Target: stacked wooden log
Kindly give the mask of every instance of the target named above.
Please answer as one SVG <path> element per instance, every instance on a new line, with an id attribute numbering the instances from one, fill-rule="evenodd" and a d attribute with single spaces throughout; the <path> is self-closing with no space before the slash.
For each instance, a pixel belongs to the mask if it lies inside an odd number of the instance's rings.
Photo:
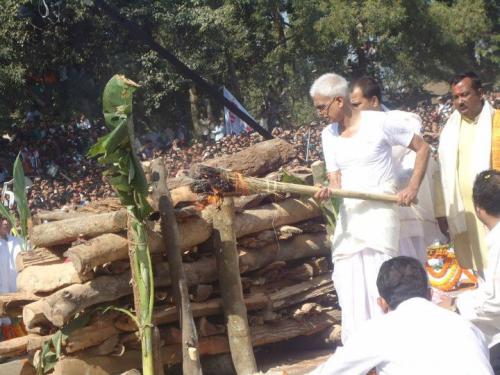
<path id="1" fill-rule="evenodd" d="M 45 213 L 36 218 L 39 224 L 33 226 L 30 236 L 34 249 L 20 254 L 16 261 L 18 272 L 17 293 L 0 296 L 0 315 L 22 316 L 29 335 L 0 343 L 0 356 L 17 356 L 29 353 L 35 363 L 43 346 L 61 327 L 67 337 L 62 342 L 62 354 L 52 373 L 59 374 L 114 374 L 140 367 L 139 334 L 132 319 L 114 308 L 132 310 L 133 302 L 128 259 L 127 212 L 118 205 L 101 206 L 100 212 L 78 211 L 67 213 Z M 248 311 L 253 346 L 278 342 L 302 335 L 309 335 L 330 329 L 338 323 L 339 313 L 336 308 L 334 289 L 331 281 L 330 246 L 318 205 L 311 199 L 306 200 L 291 196 L 258 195 L 236 198 L 235 232 L 238 240 L 239 268 L 242 278 L 244 301 Z M 202 356 L 228 352 L 229 348 L 224 321 L 213 238 L 213 220 L 218 211 L 217 203 L 202 208 L 198 205 L 185 207 L 188 200 L 183 194 L 184 207 L 175 209 L 183 253 L 183 263 L 199 337 L 199 351 Z M 165 239 L 161 236 L 159 223 L 151 221 L 149 236 L 155 274 L 155 323 L 159 328 L 162 345 L 160 351 L 162 362 L 168 366 L 181 361 L 181 338 L 176 307 L 173 302 L 168 264 L 165 260 Z M 71 322 L 82 313 L 91 316 L 86 326 L 71 328 Z"/>

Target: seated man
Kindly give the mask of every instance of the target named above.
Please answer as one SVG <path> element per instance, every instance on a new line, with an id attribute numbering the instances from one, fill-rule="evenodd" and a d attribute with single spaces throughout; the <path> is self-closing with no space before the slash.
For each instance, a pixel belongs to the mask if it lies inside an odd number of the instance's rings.
<path id="1" fill-rule="evenodd" d="M 462 293 L 457 297 L 456 305 L 461 315 L 476 325 L 485 335 L 486 342 L 490 349 L 491 363 L 496 375 L 500 373 L 500 171 L 496 170 L 482 171 L 477 177 L 473 187 L 473 199 L 477 216 L 481 222 L 485 224 L 489 231 L 486 236 L 486 240 L 488 248 L 488 263 L 486 268 L 484 281 L 480 281 L 478 289 Z"/>
<path id="2" fill-rule="evenodd" d="M 380 294 L 379 303 L 385 314 L 366 322 L 358 331 L 354 332 L 345 346 L 340 348 L 329 358 L 327 362 L 313 371 L 313 375 L 331 375 L 336 374 L 363 375 L 376 366 L 379 374 L 388 375 L 420 375 L 465 374 L 472 375 L 493 374 L 489 361 L 489 354 L 482 334 L 476 327 L 461 317 L 435 305 L 430 300 L 430 292 L 426 272 L 418 260 L 404 256 L 398 256 L 383 263 L 378 274 L 377 285 Z"/>

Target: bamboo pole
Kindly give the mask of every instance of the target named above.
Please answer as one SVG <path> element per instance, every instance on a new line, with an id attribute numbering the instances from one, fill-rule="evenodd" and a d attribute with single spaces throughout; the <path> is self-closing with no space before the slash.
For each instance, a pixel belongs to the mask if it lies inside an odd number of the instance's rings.
<path id="1" fill-rule="evenodd" d="M 260 193 L 264 192 L 271 193 L 293 193 L 308 196 L 313 196 L 322 188 L 315 186 L 303 185 L 297 184 L 274 181 L 255 177 L 245 177 L 240 174 L 218 168 L 202 165 L 198 169 L 203 174 L 220 176 L 221 179 L 229 181 L 234 185 L 236 192 L 241 193 Z M 339 189 L 331 189 L 332 195 L 345 198 L 368 200 L 378 201 L 390 203 L 397 203 L 398 199 L 397 195 L 363 192 Z"/>
<path id="2" fill-rule="evenodd" d="M 221 210 L 214 219 L 214 228 L 216 245 L 214 248 L 216 253 L 220 286 L 227 326 L 228 338 L 232 360 L 238 375 L 245 375 L 257 373 L 257 368 L 252 346 L 251 336 L 248 321 L 246 306 L 244 302 L 240 275 L 238 254 L 236 246 L 236 237 L 234 227 L 234 201 L 232 197 L 226 197 L 222 204 Z"/>
<path id="3" fill-rule="evenodd" d="M 243 181 L 248 185 L 248 190 L 252 192 L 287 193 L 292 193 L 309 196 L 313 196 L 322 188 L 315 186 L 303 185 L 273 181 L 251 177 L 243 177 Z M 339 189 L 330 189 L 333 196 L 345 198 L 368 200 L 392 203 L 397 203 L 399 198 L 395 195 L 362 192 Z"/>
<path id="4" fill-rule="evenodd" d="M 198 338 L 190 303 L 184 268 L 182 262 L 182 255 L 180 245 L 180 237 L 176 219 L 174 209 L 166 181 L 167 176 L 163 159 L 157 159 L 151 164 L 152 177 L 153 195 L 158 204 L 158 209 L 161 219 L 160 223 L 163 240 L 166 243 L 170 277 L 174 292 L 174 297 L 176 305 L 178 309 L 182 332 L 182 341 L 183 373 L 193 375 L 202 374 L 198 345 Z"/>

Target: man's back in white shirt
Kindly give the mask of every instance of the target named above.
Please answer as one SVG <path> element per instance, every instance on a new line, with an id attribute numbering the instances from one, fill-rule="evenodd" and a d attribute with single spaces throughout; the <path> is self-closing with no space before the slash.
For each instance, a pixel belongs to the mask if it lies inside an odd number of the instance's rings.
<path id="1" fill-rule="evenodd" d="M 489 362 L 489 354 L 482 335 L 478 329 L 461 317 L 434 304 L 426 299 L 417 297 L 404 301 L 393 311 L 369 321 L 351 336 L 346 346 L 339 348 L 326 363 L 310 374 L 319 375 L 341 374 L 352 375 L 363 375 L 376 366 L 379 375 L 441 375 L 445 374 L 462 375 L 474 375 L 493 374 Z"/>

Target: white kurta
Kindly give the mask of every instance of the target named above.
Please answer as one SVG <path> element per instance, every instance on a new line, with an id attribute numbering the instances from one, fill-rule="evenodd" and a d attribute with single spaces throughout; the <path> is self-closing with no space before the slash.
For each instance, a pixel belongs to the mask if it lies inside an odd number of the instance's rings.
<path id="1" fill-rule="evenodd" d="M 392 204 L 354 199 L 344 199 L 340 208 L 339 217 L 332 240 L 332 256 L 334 264 L 333 278 L 342 312 L 342 342 L 347 342 L 351 333 L 355 331 L 361 323 L 383 313 L 377 303 L 378 294 L 375 283 L 380 266 L 386 260 L 399 254 L 399 224 L 398 207 Z M 340 136 L 338 124 L 334 123 L 325 128 L 322 133 L 323 149 L 328 172 L 340 171 L 342 188 L 356 191 L 386 193 L 396 193 L 391 154 L 393 145 L 408 146 L 414 134 L 412 124 L 421 122 L 418 116 L 400 111 L 383 112 L 363 111 L 360 116 L 360 125 L 356 134 L 348 138 Z"/>
<path id="2" fill-rule="evenodd" d="M 328 172 L 341 171 L 341 184 L 343 189 L 367 192 L 388 193 L 395 193 L 396 189 L 393 169 L 392 152 L 392 147 L 397 145 L 408 147 L 414 135 L 415 124 L 420 124 L 420 118 L 412 113 L 397 111 L 381 112 L 373 111 L 362 111 L 359 128 L 356 134 L 348 138 L 339 136 L 339 124 L 334 123 L 325 128 L 322 133 L 323 151 Z M 399 219 L 397 206 L 393 204 L 353 199 L 344 199 L 339 211 L 339 221 L 336 226 L 332 244 L 334 260 L 350 256 L 366 248 L 371 248 L 391 256 L 399 255 Z"/>
<path id="3" fill-rule="evenodd" d="M 0 238 L 0 294 L 15 292 L 16 290 L 16 281 L 17 273 L 15 265 L 15 262 L 17 255 L 21 250 L 21 243 L 19 239 L 9 234 L 6 239 Z M 0 325 L 5 324 L 9 324 L 10 320 L 7 318 L 0 318 Z"/>
<path id="4" fill-rule="evenodd" d="M 370 369 L 377 367 L 378 375 L 441 375 L 445 374 L 462 375 L 484 375 L 493 374 L 489 361 L 489 353 L 480 330 L 460 316 L 442 308 L 423 298 L 412 298 L 403 302 L 393 311 L 367 322 L 356 332 L 345 346 L 339 348 L 325 363 L 309 374 L 318 375 L 365 375 Z"/>
<path id="5" fill-rule="evenodd" d="M 495 227 L 486 235 L 486 240 L 489 252 L 488 257 L 488 265 L 485 271 L 485 277 L 479 284 L 478 289 L 465 292 L 459 295 L 456 301 L 460 314 L 476 325 L 483 333 L 490 348 L 499 343 L 500 343 L 500 223 L 497 223 Z"/>

